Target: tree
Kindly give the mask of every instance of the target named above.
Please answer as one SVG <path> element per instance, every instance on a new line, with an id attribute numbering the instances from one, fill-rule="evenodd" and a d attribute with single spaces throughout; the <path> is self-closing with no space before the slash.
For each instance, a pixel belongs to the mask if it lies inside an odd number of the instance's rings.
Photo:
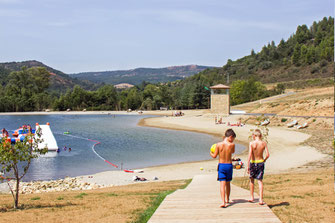
<path id="1" fill-rule="evenodd" d="M 104 97 L 105 99 L 104 103 L 107 109 L 117 109 L 117 93 L 115 87 L 112 85 L 106 85 L 98 90 L 98 94 L 100 97 Z"/>
<path id="2" fill-rule="evenodd" d="M 285 85 L 281 83 L 278 83 L 276 86 L 276 91 L 280 94 L 284 93 L 285 91 Z"/>
<path id="3" fill-rule="evenodd" d="M 44 68 L 38 67 L 28 68 L 24 67 L 19 71 L 12 71 L 8 77 L 8 83 L 5 89 L 5 95 L 13 99 L 9 101 L 11 109 L 8 111 L 31 111 L 45 107 L 49 104 L 45 100 L 39 101 L 34 100 L 34 96 L 37 94 L 48 94 L 44 91 L 49 87 L 49 79 L 50 73 Z M 38 105 L 35 104 L 38 102 Z M 42 97 L 41 95 L 38 97 Z"/>
<path id="4" fill-rule="evenodd" d="M 307 53 L 306 56 L 306 62 L 309 64 L 313 64 L 311 63 L 315 62 L 316 58 L 315 48 L 313 46 L 309 48 Z"/>
<path id="5" fill-rule="evenodd" d="M 302 45 L 301 49 L 300 50 L 300 56 L 301 60 L 305 63 L 307 63 L 307 57 L 308 49 L 306 45 Z"/>
<path id="6" fill-rule="evenodd" d="M 298 26 L 295 36 L 296 39 L 299 44 L 305 43 L 306 41 L 310 39 L 311 35 L 309 30 L 306 25 L 301 25 L 303 26 Z"/>
<path id="7" fill-rule="evenodd" d="M 300 48 L 301 48 L 299 44 L 297 43 L 294 48 L 293 54 L 291 58 L 292 64 L 298 65 L 298 66 L 300 65 L 299 61 L 300 59 L 300 55 L 301 53 Z"/>
<path id="8" fill-rule="evenodd" d="M 129 92 L 126 98 L 126 104 L 128 109 L 130 109 L 134 110 L 140 108 L 140 107 L 142 103 L 142 101 L 139 94 L 138 90 L 134 87 L 133 87 Z"/>
<path id="9" fill-rule="evenodd" d="M 242 80 L 237 80 L 233 82 L 232 82 L 230 91 L 230 95 L 232 103 L 232 105 L 240 104 L 244 102 L 244 100 L 241 96 L 243 92 L 244 87 L 246 83 L 246 81 Z"/>
<path id="10" fill-rule="evenodd" d="M 14 144 L 9 143 L 6 138 L 2 138 L 0 146 L 0 162 L 1 170 L 4 176 L 2 179 L 4 181 L 6 180 L 9 187 L 14 200 L 14 208 L 17 209 L 19 202 L 19 194 L 20 182 L 27 172 L 29 168 L 30 164 L 33 159 L 38 157 L 39 154 L 43 154 L 47 153 L 48 149 L 46 148 L 40 149 L 38 145 L 44 141 L 41 138 L 42 133 L 40 129 L 37 129 L 35 135 L 29 133 L 22 142 L 17 142 Z M 9 183 L 10 180 L 14 180 L 17 182 L 14 189 Z"/>

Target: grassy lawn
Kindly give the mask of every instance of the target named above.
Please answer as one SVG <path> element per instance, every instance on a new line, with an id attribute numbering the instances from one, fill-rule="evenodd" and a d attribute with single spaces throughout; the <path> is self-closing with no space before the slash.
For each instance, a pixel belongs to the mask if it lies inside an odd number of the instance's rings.
<path id="1" fill-rule="evenodd" d="M 265 175 L 264 180 L 264 200 L 272 210 L 280 219 L 283 222 L 334 222 L 335 216 L 335 204 L 334 181 L 334 168 L 327 168 L 327 169 L 303 173 L 288 173 L 272 175 Z M 237 178 L 233 180 L 234 185 L 242 186 L 244 182 L 244 178 Z M 258 186 L 256 182 L 257 187 L 258 190 Z M 244 187 L 246 189 L 250 188 Z"/>
<path id="2" fill-rule="evenodd" d="M 79 191 L 61 192 L 21 195 L 20 202 L 20 210 L 13 210 L 12 207 L 13 200 L 11 195 L 0 195 L 0 216 L 1 222 L 66 222 L 135 222 L 146 222 L 151 216 L 167 194 L 184 187 L 191 181 L 188 180 L 182 181 L 174 181 L 136 184 L 124 186 L 120 186 L 88 191 Z"/>

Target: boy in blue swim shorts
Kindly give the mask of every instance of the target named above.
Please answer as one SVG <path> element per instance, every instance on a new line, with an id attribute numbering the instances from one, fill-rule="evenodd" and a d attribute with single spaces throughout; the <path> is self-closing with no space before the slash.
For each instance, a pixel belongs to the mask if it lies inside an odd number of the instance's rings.
<path id="1" fill-rule="evenodd" d="M 230 181 L 232 180 L 233 170 L 232 159 L 232 155 L 235 151 L 235 144 L 233 143 L 236 137 L 236 136 L 235 132 L 231 129 L 227 129 L 229 130 L 226 130 L 225 135 L 222 142 L 218 143 L 217 144 L 214 152 L 209 152 L 212 157 L 212 158 L 216 158 L 219 154 L 219 162 L 217 170 L 218 170 L 218 177 L 217 179 L 220 183 L 220 191 L 222 202 L 223 203 L 219 206 L 222 208 L 226 208 L 229 203 L 230 191 Z"/>

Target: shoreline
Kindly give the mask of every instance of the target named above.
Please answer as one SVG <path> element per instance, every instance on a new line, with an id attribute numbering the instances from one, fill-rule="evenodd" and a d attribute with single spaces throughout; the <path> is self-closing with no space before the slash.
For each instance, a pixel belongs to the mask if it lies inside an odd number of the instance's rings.
<path id="1" fill-rule="evenodd" d="M 138 126 L 145 127 L 156 128 L 172 130 L 177 131 L 185 131 L 198 133 L 210 135 L 221 138 L 223 137 L 223 134 L 202 130 L 184 128 L 180 126 L 176 125 L 176 127 L 166 126 L 159 126 L 148 123 L 147 120 L 154 119 L 158 117 L 149 117 L 147 118 L 142 118 L 137 124 Z M 235 139 L 234 142 L 237 142 L 235 143 L 240 144 L 246 147 L 246 151 L 249 144 L 249 142 L 237 139 Z M 239 155 L 244 153 L 245 151 L 244 149 Z"/>
<path id="2" fill-rule="evenodd" d="M 209 160 L 184 162 L 173 164 L 165 164 L 143 168 L 144 173 L 127 173 L 121 170 L 115 170 L 100 172 L 95 174 L 78 176 L 74 177 L 85 183 L 101 185 L 115 186 L 139 183 L 133 181 L 133 177 L 137 176 L 146 178 L 150 182 L 191 179 L 194 175 L 205 174 L 215 174 L 218 160 L 209 158 Z M 286 172 L 304 165 L 309 162 L 319 160 L 327 156 L 315 150 L 315 148 L 300 145 L 312 136 L 305 133 L 274 127 L 270 127 L 269 143 L 270 147 L 270 158 L 266 168 L 267 174 L 273 174 Z M 214 115 L 208 113 L 207 110 L 195 110 L 191 111 L 185 111 L 185 116 L 179 117 L 172 117 L 170 112 L 163 111 L 145 112 L 142 115 L 157 115 L 157 117 L 142 118 L 137 124 L 138 126 L 159 128 L 175 130 L 196 132 L 221 137 L 224 131 L 228 126 L 214 124 Z M 256 127 L 251 125 L 247 125 L 243 127 L 235 127 L 229 126 L 229 128 L 233 128 L 240 140 L 236 140 L 237 144 L 248 145 L 248 139 L 249 129 Z M 98 112 L 78 112 L 78 114 L 123 114 L 140 115 L 134 112 L 129 113 L 125 112 L 106 112 L 100 111 Z M 238 170 L 234 170 L 234 177 L 241 177 L 245 176 L 246 168 Z M 246 164 L 247 152 L 247 148 L 238 155 Z M 223 121 L 234 123 L 238 117 L 225 117 Z M 57 112 L 57 114 L 77 114 L 72 112 Z M 45 112 L 42 114 L 55 114 Z M 158 178 L 157 181 L 152 179 Z M 29 114 L 36 115 L 35 113 Z"/>
<path id="3" fill-rule="evenodd" d="M 0 116 L 23 116 L 44 115 L 158 115 L 156 116 L 163 115 L 171 115 L 171 111 L 145 111 L 141 114 L 140 114 L 136 111 L 126 112 L 128 111 L 68 111 L 70 112 L 64 111 L 52 111 L 48 112 L 44 111 L 35 111 L 31 112 L 0 112 Z"/>

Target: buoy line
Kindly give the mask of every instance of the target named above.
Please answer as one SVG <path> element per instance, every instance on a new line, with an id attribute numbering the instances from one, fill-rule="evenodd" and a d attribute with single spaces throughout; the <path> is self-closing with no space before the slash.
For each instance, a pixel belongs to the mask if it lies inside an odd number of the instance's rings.
<path id="1" fill-rule="evenodd" d="M 118 168 L 118 165 L 114 164 L 101 156 L 101 155 L 96 152 L 95 147 L 96 145 L 101 144 L 101 142 L 96 140 L 91 139 L 78 136 L 71 135 L 62 133 L 56 133 L 54 134 L 59 134 L 65 136 L 81 139 L 86 140 L 93 142 L 94 142 L 94 144 L 91 148 L 92 150 L 100 159 L 116 168 Z M 133 170 L 129 170 L 125 169 L 122 171 L 129 173 L 134 173 L 134 171 Z"/>
<path id="2" fill-rule="evenodd" d="M 94 142 L 93 146 L 91 148 L 94 153 L 102 160 L 107 163 L 115 167 L 116 168 L 118 168 L 118 165 L 112 163 L 106 159 L 101 156 L 101 155 L 96 152 L 95 147 L 96 145 L 101 144 L 101 142 L 96 140 L 91 139 L 78 136 L 71 135 L 62 133 L 61 134 L 61 135 L 70 137 L 75 138 L 86 140 L 93 142 Z M 61 133 L 56 133 L 56 134 L 60 134 Z"/>

